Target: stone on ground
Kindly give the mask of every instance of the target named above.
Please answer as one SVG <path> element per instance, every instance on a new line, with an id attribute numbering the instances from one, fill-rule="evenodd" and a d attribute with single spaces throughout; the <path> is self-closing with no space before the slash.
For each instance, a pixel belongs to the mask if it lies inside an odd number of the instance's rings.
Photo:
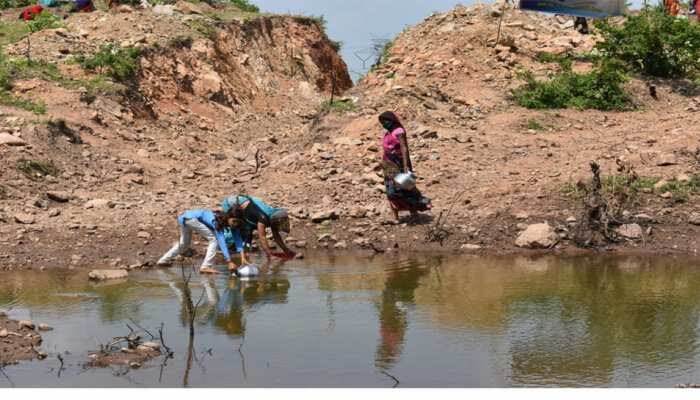
<path id="1" fill-rule="evenodd" d="M 537 224 L 529 225 L 518 237 L 515 242 L 516 246 L 523 248 L 536 249 L 545 249 L 550 248 L 557 244 L 559 240 L 559 238 L 554 229 L 548 223 Z"/>
<path id="2" fill-rule="evenodd" d="M 128 271 L 124 270 L 92 270 L 89 274 L 89 279 L 93 280 L 102 281 L 106 280 L 123 279 L 128 277 Z"/>

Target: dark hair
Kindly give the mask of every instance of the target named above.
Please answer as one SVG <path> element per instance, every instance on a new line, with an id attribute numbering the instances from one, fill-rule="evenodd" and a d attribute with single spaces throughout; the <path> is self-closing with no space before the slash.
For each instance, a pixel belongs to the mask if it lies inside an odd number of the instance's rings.
<path id="1" fill-rule="evenodd" d="M 390 111 L 386 111 L 381 114 L 378 118 L 380 122 L 386 121 L 391 122 L 392 126 L 392 129 L 399 128 L 397 127 L 403 128 L 403 126 L 400 120 L 396 114 Z"/>
<path id="2" fill-rule="evenodd" d="M 215 229 L 220 230 L 225 229 L 230 227 L 228 222 L 229 218 L 239 218 L 233 213 L 233 208 L 226 213 L 219 211 L 213 211 L 215 222 Z"/>

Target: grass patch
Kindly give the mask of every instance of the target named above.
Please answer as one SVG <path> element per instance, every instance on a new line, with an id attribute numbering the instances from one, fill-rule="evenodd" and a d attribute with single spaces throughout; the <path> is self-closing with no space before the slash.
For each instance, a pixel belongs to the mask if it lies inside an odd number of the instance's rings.
<path id="1" fill-rule="evenodd" d="M 671 180 L 659 188 L 655 189 L 655 185 L 661 181 L 661 179 L 652 177 L 639 177 L 631 182 L 627 176 L 613 175 L 602 178 L 602 190 L 604 194 L 613 195 L 621 191 L 629 189 L 631 194 L 636 196 L 640 193 L 651 193 L 654 191 L 661 193 L 671 192 L 674 202 L 685 202 L 689 200 L 690 196 L 700 194 L 700 175 L 692 175 L 689 181 L 685 181 Z M 577 185 L 569 182 L 562 187 L 562 192 L 565 196 L 578 199 L 582 198 L 585 194 Z"/>
<path id="2" fill-rule="evenodd" d="M 646 177 L 639 177 L 630 183 L 627 176 L 614 175 L 610 176 L 606 176 L 602 179 L 603 193 L 615 193 L 621 188 L 628 187 L 633 191 L 637 193 L 646 190 L 652 190 L 654 186 L 659 180 L 658 178 Z"/>
<path id="3" fill-rule="evenodd" d="M 566 69 L 547 80 L 536 80 L 531 72 L 525 72 L 521 75 L 526 84 L 512 91 L 512 95 L 517 104 L 530 109 L 558 109 L 565 108 L 594 109 L 606 111 L 613 110 L 625 110 L 631 108 L 630 98 L 624 90 L 622 86 L 627 79 L 615 63 L 604 63 L 599 67 L 587 73 L 574 73 L 570 68 Z"/>
<path id="4" fill-rule="evenodd" d="M 546 129 L 545 126 L 535 119 L 529 119 L 527 122 L 526 126 L 528 130 L 542 131 Z"/>
<path id="5" fill-rule="evenodd" d="M 84 69 L 104 74 L 120 82 L 127 81 L 135 75 L 139 68 L 138 59 L 141 54 L 141 50 L 137 48 L 131 47 L 122 48 L 116 45 L 110 44 L 102 46 L 99 52 L 89 57 L 79 56 L 76 58 L 79 63 Z"/>
<path id="6" fill-rule="evenodd" d="M 321 104 L 321 110 L 327 112 L 333 112 L 343 114 L 348 112 L 352 112 L 357 110 L 357 106 L 353 101 L 349 100 L 336 100 L 332 101 L 328 100 Z"/>
<path id="7" fill-rule="evenodd" d="M 231 4 L 232 4 L 238 8 L 239 10 L 250 13 L 259 13 L 260 11 L 259 7 L 257 5 L 253 4 L 248 0 L 230 0 Z"/>
<path id="8" fill-rule="evenodd" d="M 10 44 L 18 42 L 26 37 L 30 32 L 29 26 L 23 21 L 3 21 L 0 25 L 0 48 Z"/>
<path id="9" fill-rule="evenodd" d="M 14 95 L 7 91 L 0 91 L 0 104 L 7 106 L 14 107 L 26 110 L 39 115 L 46 113 L 46 107 L 45 103 L 41 102 L 36 102 L 26 99 L 20 98 Z"/>
<path id="10" fill-rule="evenodd" d="M 700 194 L 700 175 L 692 175 L 689 181 L 685 181 L 671 180 L 660 188 L 659 187 L 659 192 L 663 193 L 670 192 L 675 203 L 676 202 L 687 202 L 691 195 Z"/>
<path id="11" fill-rule="evenodd" d="M 22 173 L 30 179 L 35 180 L 49 175 L 56 176 L 60 173 L 60 171 L 51 160 L 43 161 L 20 159 L 16 165 L 17 170 Z"/>
<path id="12" fill-rule="evenodd" d="M 0 9 L 17 8 L 24 7 L 35 4 L 36 2 L 32 0 L 0 0 Z"/>
<path id="13" fill-rule="evenodd" d="M 216 36 L 217 29 L 214 25 L 201 19 L 194 19 L 187 22 L 187 24 L 190 28 L 199 33 L 206 38 L 212 39 Z M 221 17 L 216 14 L 212 13 L 211 17 L 215 19 L 220 19 Z"/>

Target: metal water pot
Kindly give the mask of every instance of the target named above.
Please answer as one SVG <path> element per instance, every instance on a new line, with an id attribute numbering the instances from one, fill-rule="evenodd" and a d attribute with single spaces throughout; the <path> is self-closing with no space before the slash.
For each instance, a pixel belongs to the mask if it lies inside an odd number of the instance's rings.
<path id="1" fill-rule="evenodd" d="M 256 265 L 252 264 L 248 264 L 243 266 L 236 271 L 236 275 L 239 277 L 250 277 L 259 275 L 260 272 L 258 267 Z"/>
<path id="2" fill-rule="evenodd" d="M 416 175 L 411 172 L 407 173 L 400 173 L 394 177 L 394 181 L 400 189 L 409 191 L 415 189 L 416 185 Z"/>

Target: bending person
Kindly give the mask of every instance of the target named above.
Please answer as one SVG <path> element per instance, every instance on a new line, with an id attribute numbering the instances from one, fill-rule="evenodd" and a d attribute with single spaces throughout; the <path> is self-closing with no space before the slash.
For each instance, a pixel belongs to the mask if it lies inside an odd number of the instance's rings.
<path id="1" fill-rule="evenodd" d="M 297 254 L 287 247 L 280 233 L 281 232 L 290 233 L 290 227 L 289 218 L 286 210 L 272 207 L 256 197 L 244 195 L 231 195 L 222 201 L 222 208 L 225 213 L 232 213 L 240 222 L 239 229 L 242 239 L 245 244 L 251 244 L 253 230 L 257 231 L 258 243 L 269 259 L 271 256 L 278 256 L 282 258 L 292 258 Z M 284 254 L 276 254 L 272 253 L 266 237 L 266 228 L 271 228 L 274 241 L 282 250 Z"/>
<path id="2" fill-rule="evenodd" d="M 231 272 L 237 268 L 231 259 L 225 237 L 225 231 L 229 229 L 236 240 L 237 249 L 240 253 L 242 262 L 246 262 L 241 238 L 237 229 L 230 230 L 232 226 L 238 226 L 239 222 L 232 214 L 216 212 L 216 211 L 198 209 L 186 211 L 177 218 L 181 233 L 179 241 L 156 263 L 160 266 L 171 265 L 173 259 L 190 248 L 192 239 L 192 231 L 196 232 L 208 241 L 207 251 L 203 262 L 200 267 L 200 273 L 218 273 L 212 267 L 218 247 L 223 255 Z"/>

